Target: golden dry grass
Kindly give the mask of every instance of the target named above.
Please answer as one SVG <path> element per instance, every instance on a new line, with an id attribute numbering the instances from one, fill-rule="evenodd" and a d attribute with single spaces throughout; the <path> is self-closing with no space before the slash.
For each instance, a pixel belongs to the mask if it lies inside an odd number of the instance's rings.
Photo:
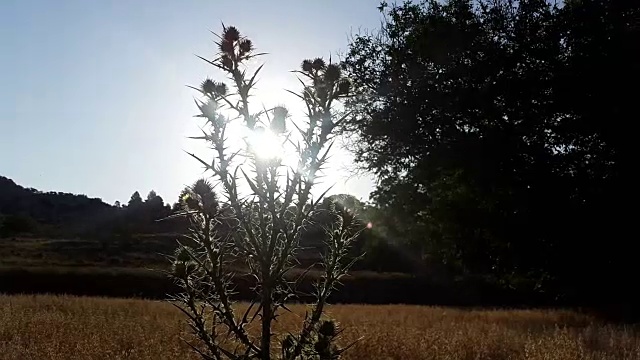
<path id="1" fill-rule="evenodd" d="M 478 310 L 470 311 L 441 308 L 397 305 L 379 306 L 355 305 L 337 305 L 328 310 L 346 328 L 342 341 L 346 343 L 363 335 L 363 340 L 346 353 L 345 359 L 436 359 L 440 360 L 521 359 L 640 359 L 640 334 L 636 329 L 600 324 L 588 317 L 567 311 L 496 311 Z M 62 296 L 0 296 L 0 359 L 197 359 L 179 338 L 187 335 L 183 317 L 176 309 L 166 303 L 138 300 L 69 297 Z M 296 314 L 285 314 L 279 321 L 278 328 L 292 329 L 299 324 Z M 293 306 L 296 312 L 303 312 L 304 306 Z"/>

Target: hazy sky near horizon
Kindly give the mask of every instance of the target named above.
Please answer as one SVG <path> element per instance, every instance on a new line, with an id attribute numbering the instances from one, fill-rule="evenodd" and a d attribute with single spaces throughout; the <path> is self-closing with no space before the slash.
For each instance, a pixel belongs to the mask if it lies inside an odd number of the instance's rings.
<path id="1" fill-rule="evenodd" d="M 265 65 L 260 77 L 256 99 L 268 106 L 286 103 L 298 116 L 296 98 L 283 91 L 300 87 L 290 70 L 296 69 L 304 58 L 334 56 L 347 48 L 349 35 L 361 29 L 377 29 L 380 19 L 376 0 L 310 1 L 293 0 L 255 1 L 84 0 L 1 0 L 0 6 L 0 175 L 9 177 L 21 185 L 47 191 L 59 191 L 85 194 L 112 203 L 116 200 L 126 203 L 136 189 L 144 197 L 152 188 L 168 202 L 175 202 L 182 187 L 203 175 L 202 168 L 183 151 L 200 151 L 195 141 L 185 138 L 199 133 L 193 100 L 197 94 L 184 85 L 197 85 L 208 76 L 221 80 L 220 73 L 194 56 L 212 57 L 216 50 L 210 30 L 220 32 L 222 22 L 236 26 L 253 41 L 258 50 L 270 53 L 262 59 Z M 332 193 L 348 192 L 366 200 L 373 184 L 368 176 L 350 178 L 348 153 L 339 150 L 324 183 L 337 183 Z"/>

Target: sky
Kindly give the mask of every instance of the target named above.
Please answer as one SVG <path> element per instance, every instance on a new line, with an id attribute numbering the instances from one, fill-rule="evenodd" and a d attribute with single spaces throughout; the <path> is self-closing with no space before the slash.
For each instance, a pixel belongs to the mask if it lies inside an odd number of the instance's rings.
<path id="1" fill-rule="evenodd" d="M 138 190 L 144 197 L 152 188 L 168 202 L 175 202 L 181 189 L 204 175 L 203 170 L 185 151 L 201 152 L 202 148 L 186 136 L 198 136 L 200 123 L 192 116 L 197 112 L 193 99 L 197 94 L 185 85 L 197 85 L 207 77 L 222 80 L 220 72 L 194 56 L 213 57 L 216 51 L 212 31 L 220 33 L 222 23 L 235 26 L 252 40 L 257 50 L 270 53 L 262 58 L 264 64 L 255 98 L 266 107 L 285 103 L 296 117 L 301 104 L 284 89 L 298 90 L 299 84 L 290 70 L 297 69 L 304 58 L 336 56 L 347 49 L 349 35 L 379 27 L 380 21 L 376 0 L 339 0 L 317 1 L 285 0 L 260 1 L 184 0 L 95 0 L 1 0 L 0 6 L 0 174 L 25 187 L 82 194 L 112 203 L 117 200 L 126 203 L 133 192 Z M 350 153 L 338 149 L 322 186 L 336 183 L 331 193 L 349 193 L 366 201 L 374 183 L 370 175 L 353 176 Z"/>

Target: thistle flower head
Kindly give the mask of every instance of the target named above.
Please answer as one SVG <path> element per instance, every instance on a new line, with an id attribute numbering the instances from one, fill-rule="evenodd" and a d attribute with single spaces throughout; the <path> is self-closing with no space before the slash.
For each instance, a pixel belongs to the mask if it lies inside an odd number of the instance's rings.
<path id="1" fill-rule="evenodd" d="M 338 81 L 341 75 L 341 71 L 338 65 L 334 64 L 329 64 L 326 69 L 324 76 L 326 81 L 330 82 L 334 82 Z"/>
<path id="2" fill-rule="evenodd" d="M 189 261 L 185 262 L 174 262 L 173 267 L 173 275 L 179 278 L 183 279 L 187 277 L 195 272 L 197 268 L 197 264 L 193 262 Z"/>
<path id="3" fill-rule="evenodd" d="M 304 72 L 311 72 L 313 69 L 313 63 L 311 60 L 307 59 L 302 61 L 301 67 Z"/>
<path id="4" fill-rule="evenodd" d="M 273 110 L 273 118 L 270 125 L 271 130 L 276 134 L 283 134 L 286 130 L 286 118 L 288 114 L 288 110 L 283 106 L 276 106 Z"/>
<path id="5" fill-rule="evenodd" d="M 210 94 L 214 92 L 215 88 L 215 82 L 212 80 L 207 78 L 207 79 L 202 82 L 200 87 L 201 87 L 202 92 L 206 94 Z"/>
<path id="6" fill-rule="evenodd" d="M 203 212 L 211 216 L 215 216 L 218 213 L 219 205 L 216 193 L 215 193 L 212 185 L 206 179 L 200 179 L 193 184 L 193 185 L 186 188 L 182 191 L 180 198 L 180 203 L 185 210 Z"/>
<path id="7" fill-rule="evenodd" d="M 233 54 L 234 50 L 234 43 L 225 39 L 224 39 L 220 42 L 219 47 L 220 51 L 225 54 Z"/>
<path id="8" fill-rule="evenodd" d="M 218 108 L 218 104 L 217 101 L 213 100 L 210 99 L 205 103 L 201 106 L 201 108 L 203 115 L 210 119 L 215 118 L 216 113 Z"/>
<path id="9" fill-rule="evenodd" d="M 213 193 L 213 187 L 210 182 L 205 179 L 200 179 L 196 181 L 192 187 L 193 192 L 201 196 L 205 196 L 211 193 Z"/>
<path id="10" fill-rule="evenodd" d="M 227 91 L 227 85 L 221 82 L 216 82 L 210 79 L 205 79 L 201 85 L 201 89 L 203 93 L 211 95 L 211 94 L 215 95 L 222 96 L 226 95 Z"/>
<path id="11" fill-rule="evenodd" d="M 281 118 L 283 119 L 287 117 L 288 113 L 288 112 L 287 108 L 281 105 L 280 105 L 273 108 L 273 114 L 274 118 Z"/>
<path id="12" fill-rule="evenodd" d="M 221 56 L 220 60 L 223 68 L 227 70 L 232 70 L 233 68 L 233 61 L 229 55 L 225 54 Z"/>
<path id="13" fill-rule="evenodd" d="M 319 328 L 318 333 L 323 336 L 330 337 L 337 335 L 337 331 L 338 329 L 337 325 L 334 321 L 330 320 L 326 320 L 321 323 L 321 324 Z"/>
<path id="14" fill-rule="evenodd" d="M 176 249 L 174 254 L 175 258 L 176 261 L 183 262 L 189 261 L 191 258 L 189 251 L 186 247 L 181 247 L 177 249 Z"/>
<path id="15" fill-rule="evenodd" d="M 312 66 L 314 70 L 322 70 L 324 69 L 326 65 L 325 62 L 322 58 L 317 58 L 313 60 Z"/>
<path id="16" fill-rule="evenodd" d="M 240 33 L 237 28 L 233 26 L 225 27 L 222 36 L 223 39 L 232 43 L 239 40 L 240 38 Z"/>
<path id="17" fill-rule="evenodd" d="M 225 96 L 227 93 L 227 85 L 221 82 L 220 83 L 216 83 L 216 86 L 214 90 L 215 94 L 221 96 Z"/>
<path id="18" fill-rule="evenodd" d="M 239 44 L 239 49 L 242 55 L 250 52 L 253 50 L 253 46 L 251 40 L 249 39 L 243 39 Z"/>
<path id="19" fill-rule="evenodd" d="M 183 193 L 180 198 L 180 202 L 184 210 L 197 210 L 199 207 L 199 203 L 197 199 L 195 198 L 193 194 L 186 190 L 183 190 Z"/>
<path id="20" fill-rule="evenodd" d="M 191 190 L 195 195 L 198 199 L 199 204 L 202 209 L 206 212 L 212 215 L 216 213 L 218 208 L 218 202 L 216 194 L 213 187 L 211 183 L 204 179 L 198 179 L 195 183 L 191 188 Z"/>

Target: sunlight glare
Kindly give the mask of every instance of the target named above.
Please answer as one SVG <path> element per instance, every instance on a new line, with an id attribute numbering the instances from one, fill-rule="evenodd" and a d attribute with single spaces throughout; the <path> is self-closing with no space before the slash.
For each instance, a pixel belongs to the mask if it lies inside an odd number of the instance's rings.
<path id="1" fill-rule="evenodd" d="M 261 131 L 255 130 L 248 135 L 248 140 L 250 144 L 255 150 L 258 157 L 264 159 L 283 159 L 285 155 L 285 149 L 283 148 L 282 141 L 278 136 L 268 129 L 265 129 Z"/>

